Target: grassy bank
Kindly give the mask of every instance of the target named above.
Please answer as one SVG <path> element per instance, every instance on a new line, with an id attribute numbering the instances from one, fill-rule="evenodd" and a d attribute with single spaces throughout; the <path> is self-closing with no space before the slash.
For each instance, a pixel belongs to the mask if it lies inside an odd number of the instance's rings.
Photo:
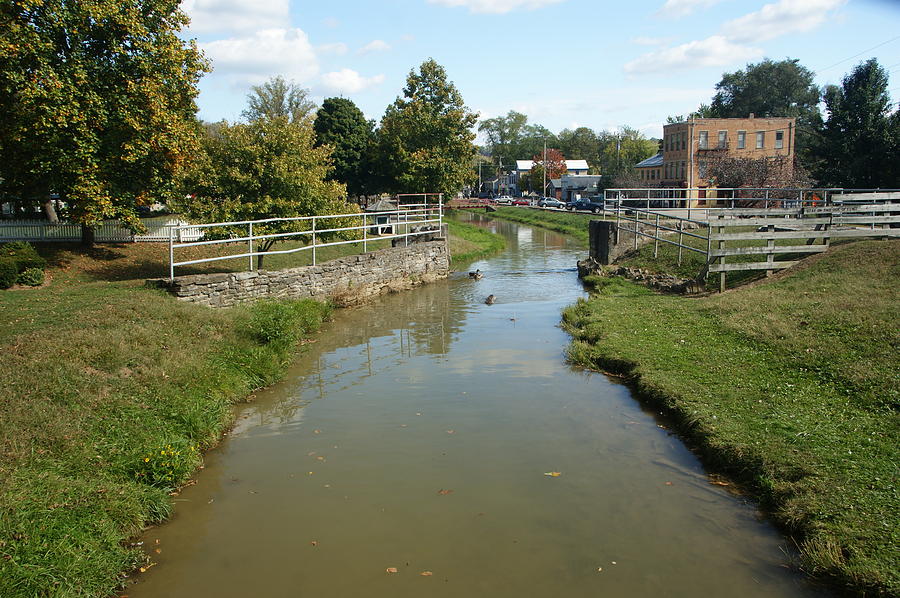
<path id="1" fill-rule="evenodd" d="M 536 226 L 568 235 L 586 244 L 588 240 L 588 224 L 591 219 L 598 219 L 596 215 L 573 213 L 561 211 L 539 210 L 520 207 L 498 207 L 496 211 L 487 214 L 488 216 L 525 224 Z"/>
<path id="2" fill-rule="evenodd" d="M 872 241 L 841 246 L 773 279 L 724 294 L 698 299 L 658 295 L 620 279 L 595 279 L 597 294 L 565 311 L 564 323 L 575 339 L 568 351 L 573 362 L 629 375 L 643 398 L 671 415 L 690 444 L 697 447 L 710 467 L 727 473 L 758 497 L 763 507 L 798 540 L 804 570 L 863 595 L 900 595 L 900 500 L 896 488 L 900 439 L 900 369 L 897 312 L 900 298 L 896 283 L 900 274 L 900 243 Z"/>
<path id="3" fill-rule="evenodd" d="M 140 278 L 146 266 L 140 245 L 100 248 L 87 254 L 56 247 L 43 252 L 50 258 L 52 283 L 44 288 L 0 292 L 0 368 L 4 378 L 0 410 L 0 597 L 107 596 L 116 589 L 121 573 L 141 564 L 141 554 L 125 543 L 147 523 L 163 520 L 171 509 L 170 491 L 186 480 L 200 462 L 200 452 L 215 443 L 232 418 L 232 403 L 279 378 L 301 339 L 312 333 L 331 311 L 326 305 L 310 301 L 271 303 L 220 311 L 174 301 L 159 291 L 143 288 Z"/>
<path id="4" fill-rule="evenodd" d="M 449 240 L 453 266 L 461 265 L 498 252 L 504 249 L 506 245 L 505 240 L 502 236 L 476 226 L 447 218 L 447 222 L 450 236 Z"/>

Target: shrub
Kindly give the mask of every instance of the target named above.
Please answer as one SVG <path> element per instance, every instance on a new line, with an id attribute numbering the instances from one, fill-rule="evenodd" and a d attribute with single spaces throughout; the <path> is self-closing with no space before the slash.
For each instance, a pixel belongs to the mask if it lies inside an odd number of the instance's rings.
<path id="1" fill-rule="evenodd" d="M 44 281 L 44 273 L 42 269 L 35 267 L 30 267 L 19 273 L 17 281 L 20 284 L 30 286 L 40 286 Z"/>
<path id="2" fill-rule="evenodd" d="M 19 273 L 31 268 L 36 268 L 42 270 L 46 268 L 47 264 L 46 260 L 38 254 L 34 248 L 30 243 L 21 241 L 0 244 L 0 257 L 7 258 L 13 260 Z"/>
<path id="3" fill-rule="evenodd" d="M 0 257 L 0 289 L 5 289 L 10 287 L 15 284 L 18 277 L 18 269 L 17 264 L 14 259 L 2 257 Z"/>
<path id="4" fill-rule="evenodd" d="M 295 343 L 306 333 L 314 329 L 329 316 L 330 309 L 322 304 L 310 300 L 296 301 L 278 301 L 264 300 L 253 304 L 250 308 L 250 316 L 246 329 L 255 340 L 262 345 L 287 345 Z"/>

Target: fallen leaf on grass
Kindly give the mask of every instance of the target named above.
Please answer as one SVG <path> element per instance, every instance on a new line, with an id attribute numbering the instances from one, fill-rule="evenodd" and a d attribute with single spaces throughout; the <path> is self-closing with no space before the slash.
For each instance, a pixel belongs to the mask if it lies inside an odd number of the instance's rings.
<path id="1" fill-rule="evenodd" d="M 387 569 L 386 567 L 386 572 L 390 574 L 394 574 L 398 572 L 398 569 L 395 567 L 388 567 Z"/>
<path id="2" fill-rule="evenodd" d="M 561 476 L 561 472 L 556 471 L 552 471 L 550 472 L 546 472 L 545 471 L 544 476 L 553 477 L 557 477 Z"/>
<path id="3" fill-rule="evenodd" d="M 438 495 L 448 495 L 454 492 L 453 491 L 452 489 L 441 489 L 438 491 Z"/>

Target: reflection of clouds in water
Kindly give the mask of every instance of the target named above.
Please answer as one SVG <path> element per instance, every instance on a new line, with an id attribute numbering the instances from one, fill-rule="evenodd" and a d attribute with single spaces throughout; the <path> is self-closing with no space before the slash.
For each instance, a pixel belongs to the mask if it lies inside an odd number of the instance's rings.
<path id="1" fill-rule="evenodd" d="M 560 372 L 560 362 L 546 359 L 544 354 L 535 355 L 533 350 L 503 348 L 499 349 L 491 349 L 485 348 L 452 358 L 448 364 L 451 373 L 455 375 L 493 374 L 502 373 L 507 376 L 514 376 L 520 378 L 550 378 L 558 376 Z"/>
<path id="2" fill-rule="evenodd" d="M 531 244 L 533 239 L 532 228 L 518 228 L 516 232 L 516 236 L 518 244 Z"/>

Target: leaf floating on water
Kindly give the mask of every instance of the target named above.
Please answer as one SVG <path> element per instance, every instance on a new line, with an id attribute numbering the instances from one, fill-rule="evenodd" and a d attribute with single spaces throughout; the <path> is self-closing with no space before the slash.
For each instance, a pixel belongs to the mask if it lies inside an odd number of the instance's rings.
<path id="1" fill-rule="evenodd" d="M 310 544 L 314 547 L 318 546 L 318 542 L 315 540 L 311 541 Z"/>
<path id="2" fill-rule="evenodd" d="M 398 569 L 395 567 L 390 567 L 386 568 L 386 570 L 387 573 L 392 574 L 398 573 Z"/>
<path id="3" fill-rule="evenodd" d="M 561 476 L 561 472 L 556 471 L 552 471 L 550 472 L 546 472 L 545 471 L 544 476 L 553 477 L 557 477 Z"/>
<path id="4" fill-rule="evenodd" d="M 315 458 L 319 461 L 325 461 L 325 457 L 320 455 Z"/>
<path id="5" fill-rule="evenodd" d="M 433 572 L 429 571 L 422 571 L 420 574 L 420 576 L 432 576 L 433 574 Z"/>
<path id="6" fill-rule="evenodd" d="M 673 482 L 669 481 L 668 481 L 664 483 L 666 484 L 664 485 L 669 486 L 673 486 Z"/>
<path id="7" fill-rule="evenodd" d="M 314 432 L 314 434 L 320 434 L 321 432 L 321 430 L 319 429 L 315 429 Z"/>
<path id="8" fill-rule="evenodd" d="M 438 491 L 438 495 L 448 495 L 454 492 L 452 489 L 441 489 Z"/>
<path id="9" fill-rule="evenodd" d="M 311 451 L 307 453 L 308 456 L 312 456 L 316 455 L 316 451 Z"/>
<path id="10" fill-rule="evenodd" d="M 454 434 L 455 432 L 455 430 L 451 430 L 453 429 L 449 430 L 446 430 L 447 434 Z"/>

